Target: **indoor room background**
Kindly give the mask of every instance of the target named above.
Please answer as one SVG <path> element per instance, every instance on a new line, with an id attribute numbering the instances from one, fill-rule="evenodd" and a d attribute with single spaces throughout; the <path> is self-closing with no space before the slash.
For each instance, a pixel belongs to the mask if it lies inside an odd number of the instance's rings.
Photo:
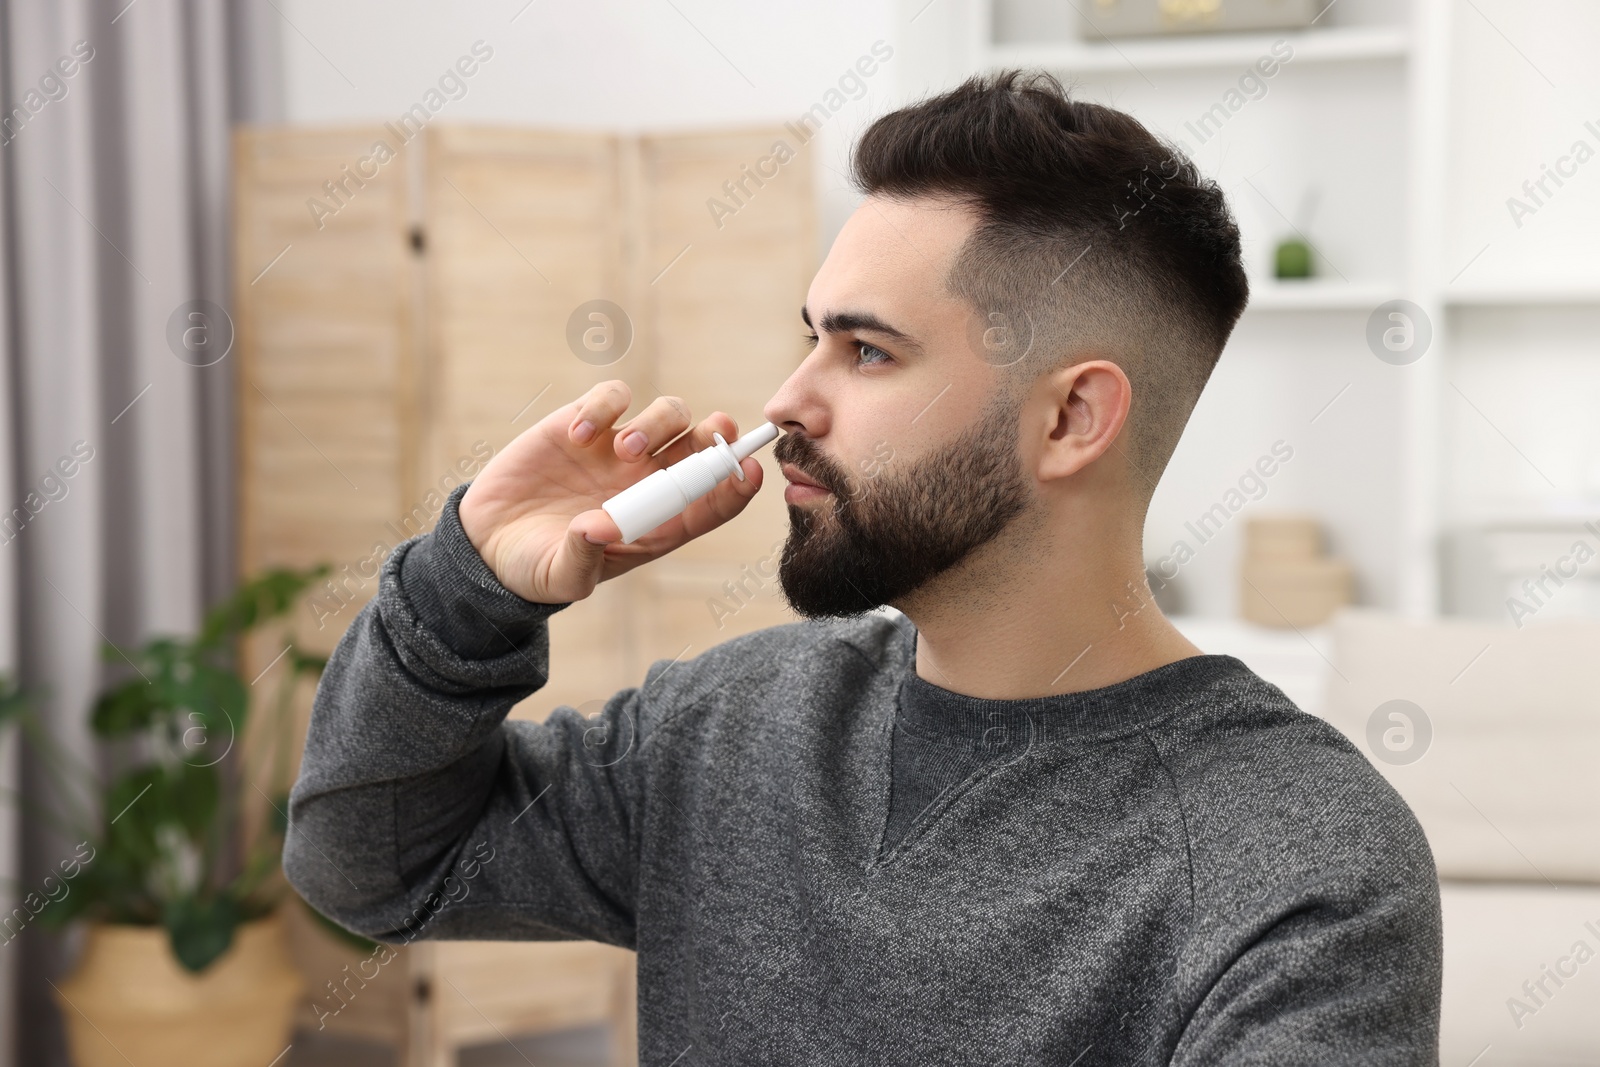
<path id="1" fill-rule="evenodd" d="M 803 5 L 674 0 L 402 2 L 0 0 L 0 495 L 0 664 L 53 750 L 103 784 L 140 758 L 94 709 L 152 660 L 132 651 L 160 636 L 201 634 L 214 607 L 276 567 L 304 578 L 282 610 L 195 654 L 223 656 L 252 724 L 235 739 L 267 769 L 236 779 L 239 834 L 269 842 L 304 729 L 319 662 L 375 589 L 376 565 L 398 542 L 432 527 L 442 496 L 538 419 L 609 377 L 630 382 L 636 412 L 657 395 L 682 395 L 698 418 L 720 408 L 747 430 L 805 353 L 798 310 L 835 234 L 860 201 L 846 177 L 852 142 L 876 116 L 995 67 L 1045 68 L 1083 98 L 1126 110 L 1180 147 L 1225 190 L 1242 232 L 1252 297 L 1155 493 L 1144 531 L 1150 597 L 1204 651 L 1232 653 L 1354 741 L 1416 810 L 1438 860 L 1445 911 L 1444 1062 L 1459 1067 L 1600 1061 L 1600 792 L 1593 766 L 1600 731 L 1600 130 L 1600 8 L 1574 0 L 1318 0 L 1311 25 L 1125 36 L 1081 28 L 1101 0 L 831 0 Z M 288 899 L 233 937 L 274 985 L 236 1005 L 163 956 L 165 1001 L 131 940 L 108 977 L 83 975 L 93 922 L 48 923 L 94 863 L 57 819 L 65 789 L 10 722 L 1 741 L 3 1064 L 128 1062 L 107 1036 L 197 1015 L 194 1064 L 254 1027 L 284 1064 L 633 1063 L 631 954 L 591 944 L 409 944 L 385 959 Z M 792 620 L 773 575 L 787 515 L 774 491 L 737 522 L 557 617 L 552 683 L 513 713 L 539 719 L 560 702 L 590 712 L 660 659 L 694 654 L 740 633 Z M 209 719 L 182 759 L 225 741 Z"/>

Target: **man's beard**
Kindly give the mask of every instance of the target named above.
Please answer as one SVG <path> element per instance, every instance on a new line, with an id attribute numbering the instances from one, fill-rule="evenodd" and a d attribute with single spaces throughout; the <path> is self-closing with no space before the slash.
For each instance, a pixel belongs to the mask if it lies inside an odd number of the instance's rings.
<path id="1" fill-rule="evenodd" d="M 791 528 L 782 553 L 778 577 L 790 608 L 803 617 L 852 617 L 904 598 L 993 539 L 1030 506 L 1030 483 L 1021 470 L 1018 440 L 1017 405 L 999 397 L 976 423 L 934 453 L 909 466 L 891 457 L 873 477 L 842 472 L 804 436 L 785 434 L 773 448 L 776 460 L 791 463 L 835 496 L 816 505 L 788 505 Z"/>

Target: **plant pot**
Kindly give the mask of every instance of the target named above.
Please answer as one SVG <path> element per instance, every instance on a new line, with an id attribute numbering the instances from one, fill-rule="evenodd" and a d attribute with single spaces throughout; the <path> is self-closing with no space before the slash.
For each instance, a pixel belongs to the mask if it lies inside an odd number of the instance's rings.
<path id="1" fill-rule="evenodd" d="M 165 928 L 106 924 L 91 925 L 80 964 L 56 992 L 76 1067 L 126 1067 L 129 1063 L 167 1067 L 268 1067 L 289 1045 L 294 1004 L 304 985 L 291 963 L 280 920 L 276 915 L 238 926 L 230 949 L 198 976 L 187 972 L 172 955 Z"/>

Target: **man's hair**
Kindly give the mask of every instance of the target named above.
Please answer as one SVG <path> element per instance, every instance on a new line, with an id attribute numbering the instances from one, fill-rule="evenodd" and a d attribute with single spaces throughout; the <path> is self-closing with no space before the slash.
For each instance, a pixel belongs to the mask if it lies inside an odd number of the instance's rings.
<path id="1" fill-rule="evenodd" d="M 1075 100 L 1049 74 L 1012 71 L 974 77 L 955 89 L 878 118 L 859 139 L 852 158 L 853 181 L 864 193 L 892 198 L 951 198 L 976 209 L 980 222 L 957 256 L 945 285 L 977 310 L 974 350 L 1005 369 L 1001 387 L 1014 405 L 1043 372 L 1091 358 L 1108 358 L 1124 369 L 1133 388 L 1129 432 L 1117 443 L 1135 469 L 1134 480 L 1146 503 L 1249 296 L 1238 232 L 1219 185 L 1203 177 L 1186 155 L 1122 111 Z"/>

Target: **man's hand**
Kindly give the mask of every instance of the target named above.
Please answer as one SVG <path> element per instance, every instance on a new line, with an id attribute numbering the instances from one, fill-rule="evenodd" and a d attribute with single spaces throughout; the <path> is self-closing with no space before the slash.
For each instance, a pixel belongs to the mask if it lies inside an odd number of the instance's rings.
<path id="1" fill-rule="evenodd" d="M 719 410 L 679 438 L 692 424 L 689 409 L 678 397 L 660 397 L 622 427 L 613 429 L 614 420 L 632 403 L 628 384 L 613 380 L 598 384 L 577 400 L 556 410 L 513 440 L 478 474 L 459 502 L 459 516 L 466 535 L 504 587 L 528 601 L 563 604 L 588 597 L 599 583 L 667 553 L 738 515 L 761 486 L 763 469 L 753 456 L 741 461 L 746 480 L 728 477 L 677 517 L 626 545 L 620 543 L 621 532 L 601 503 L 654 472 L 713 444 L 713 431 L 732 441 L 739 435 L 735 420 Z M 627 447 L 636 431 L 644 437 L 637 453 Z M 652 452 L 677 436 L 672 444 L 655 456 Z M 579 427 L 593 425 L 581 436 Z"/>

